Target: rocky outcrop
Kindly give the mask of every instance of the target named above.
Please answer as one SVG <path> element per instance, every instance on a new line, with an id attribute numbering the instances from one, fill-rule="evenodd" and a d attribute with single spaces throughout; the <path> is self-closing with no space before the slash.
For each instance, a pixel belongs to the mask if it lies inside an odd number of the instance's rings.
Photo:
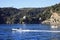
<path id="1" fill-rule="evenodd" d="M 56 25 L 60 25 L 60 15 L 57 14 L 59 13 L 53 12 L 50 18 L 42 22 L 44 24 Z"/>

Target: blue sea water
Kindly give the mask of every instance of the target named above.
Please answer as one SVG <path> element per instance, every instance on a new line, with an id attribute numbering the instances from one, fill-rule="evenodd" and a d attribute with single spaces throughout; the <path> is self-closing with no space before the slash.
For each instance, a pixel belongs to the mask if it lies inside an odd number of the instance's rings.
<path id="1" fill-rule="evenodd" d="M 19 31 L 13 31 L 12 29 L 18 29 L 19 30 L 19 29 L 25 30 L 53 30 L 51 31 L 56 30 L 54 31 L 59 30 L 60 30 L 60 28 L 54 29 L 52 29 L 50 25 L 40 24 L 11 24 L 7 25 L 5 24 L 1 24 L 0 27 L 0 40 L 60 40 L 60 33 L 55 32 L 57 33 L 53 32 L 21 32 L 22 31 L 20 30 L 20 33 Z"/>

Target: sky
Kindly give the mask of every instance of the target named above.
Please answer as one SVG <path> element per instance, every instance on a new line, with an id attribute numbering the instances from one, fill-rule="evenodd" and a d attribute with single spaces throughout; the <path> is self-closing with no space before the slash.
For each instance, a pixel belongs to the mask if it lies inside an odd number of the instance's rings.
<path id="1" fill-rule="evenodd" d="M 34 8 L 32 7 L 38 7 L 36 8 L 41 7 L 45 7 L 49 6 L 60 3 L 60 0 L 0 0 L 0 7 L 10 7 L 19 8 L 30 7 Z"/>

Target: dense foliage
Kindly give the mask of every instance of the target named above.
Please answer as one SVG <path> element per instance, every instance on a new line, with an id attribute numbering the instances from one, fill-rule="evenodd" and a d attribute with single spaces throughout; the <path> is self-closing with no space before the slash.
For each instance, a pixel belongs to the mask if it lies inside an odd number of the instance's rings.
<path id="1" fill-rule="evenodd" d="M 56 12 L 60 13 L 60 4 L 57 4 L 49 7 L 41 8 L 20 8 L 20 9 L 9 7 L 4 8 L 0 8 L 0 24 L 20 24 L 24 23 L 29 24 L 35 24 L 33 23 L 37 24 L 41 23 L 41 22 L 50 18 L 52 14 L 50 10 L 54 11 L 52 12 Z M 26 16 L 26 19 L 23 19 L 24 16 Z M 39 19 L 40 18 L 42 19 Z"/>

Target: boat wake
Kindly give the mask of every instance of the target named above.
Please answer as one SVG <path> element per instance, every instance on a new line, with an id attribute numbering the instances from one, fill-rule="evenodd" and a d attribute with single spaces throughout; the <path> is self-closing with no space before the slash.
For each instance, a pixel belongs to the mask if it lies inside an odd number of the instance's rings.
<path id="1" fill-rule="evenodd" d="M 12 31 L 16 31 L 21 33 L 22 32 L 60 32 L 60 31 L 56 31 L 50 30 L 24 30 L 20 28 L 21 29 L 12 29 Z"/>

